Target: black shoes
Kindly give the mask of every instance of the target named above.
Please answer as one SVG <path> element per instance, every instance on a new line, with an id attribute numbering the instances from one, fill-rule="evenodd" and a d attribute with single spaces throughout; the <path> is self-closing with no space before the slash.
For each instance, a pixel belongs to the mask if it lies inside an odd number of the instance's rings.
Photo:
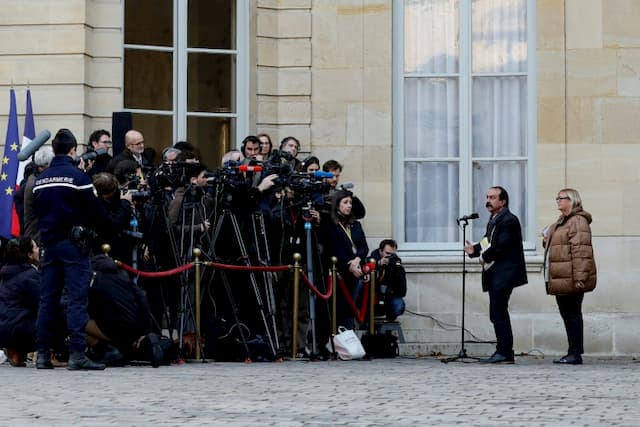
<path id="1" fill-rule="evenodd" d="M 479 363 L 495 364 L 514 364 L 514 356 L 508 357 L 496 352 L 490 357 L 485 359 L 481 359 L 480 358 Z"/>
<path id="2" fill-rule="evenodd" d="M 53 369 L 54 367 L 51 361 L 51 357 L 49 353 L 42 353 L 38 352 L 37 354 L 36 367 L 38 369 Z"/>
<path id="3" fill-rule="evenodd" d="M 95 362 L 90 359 L 83 353 L 72 353 L 69 359 L 67 369 L 70 370 L 104 370 L 107 366 L 104 364 Z M 38 355 L 38 361 L 41 359 Z"/>
<path id="4" fill-rule="evenodd" d="M 582 358 L 580 355 L 567 355 L 559 359 L 553 361 L 554 364 L 563 364 L 576 365 L 580 365 L 583 363 Z"/>
<path id="5" fill-rule="evenodd" d="M 153 333 L 149 333 L 141 340 L 139 346 L 142 356 L 151 362 L 152 367 L 157 368 L 163 363 L 164 359 L 164 351 L 160 343 L 160 338 L 157 334 Z"/>

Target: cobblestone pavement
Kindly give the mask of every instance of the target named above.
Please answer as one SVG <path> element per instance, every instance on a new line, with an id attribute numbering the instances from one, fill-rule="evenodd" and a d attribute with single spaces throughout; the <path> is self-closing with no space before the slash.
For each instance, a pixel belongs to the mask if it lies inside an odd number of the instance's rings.
<path id="1" fill-rule="evenodd" d="M 496 366 L 456 362 L 445 364 L 434 358 L 401 358 L 384 360 L 340 362 L 227 363 L 192 363 L 155 369 L 145 366 L 108 369 L 102 372 L 71 372 L 64 369 L 45 371 L 0 365 L 0 381 L 4 391 L 0 411 L 0 425 L 67 425 L 85 426 L 121 425 L 328 426 L 354 425 L 391 426 L 454 425 L 489 426 L 565 426 L 578 425 L 601 426 L 640 426 L 640 407 L 639 364 L 630 358 L 610 359 L 586 359 L 583 366 L 554 366 L 549 358 L 517 357 L 515 365 Z"/>

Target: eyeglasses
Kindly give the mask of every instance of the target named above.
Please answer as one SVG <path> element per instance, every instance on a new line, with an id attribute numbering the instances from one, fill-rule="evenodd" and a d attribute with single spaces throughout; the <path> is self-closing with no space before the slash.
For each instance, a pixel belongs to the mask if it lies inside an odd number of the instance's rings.
<path id="1" fill-rule="evenodd" d="M 556 202 L 557 202 L 561 200 L 570 200 L 570 198 L 568 197 L 557 197 L 555 198 Z"/>
<path id="2" fill-rule="evenodd" d="M 106 145 L 112 145 L 112 141 L 110 140 L 106 140 L 104 141 L 99 142 Z"/>

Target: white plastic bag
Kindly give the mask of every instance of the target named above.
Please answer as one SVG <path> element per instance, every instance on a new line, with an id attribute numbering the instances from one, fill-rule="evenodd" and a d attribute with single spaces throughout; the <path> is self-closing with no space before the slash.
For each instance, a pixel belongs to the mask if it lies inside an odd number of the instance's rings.
<path id="1" fill-rule="evenodd" d="M 340 360 L 347 360 L 360 359 L 365 356 L 365 351 L 359 339 L 353 330 L 349 330 L 342 326 L 338 327 L 338 334 L 332 337 L 327 344 L 326 347 L 329 352 L 333 352 L 331 340 L 332 340 L 335 347 L 335 350 Z"/>

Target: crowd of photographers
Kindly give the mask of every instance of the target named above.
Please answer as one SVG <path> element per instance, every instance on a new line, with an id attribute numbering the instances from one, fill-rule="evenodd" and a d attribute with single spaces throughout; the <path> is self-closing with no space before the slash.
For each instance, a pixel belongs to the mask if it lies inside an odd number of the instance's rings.
<path id="1" fill-rule="evenodd" d="M 370 253 L 360 220 L 367 214 L 363 203 L 348 189 L 352 186 L 338 184 L 343 166 L 333 159 L 322 163 L 315 155 L 299 160 L 300 141 L 287 136 L 276 149 L 267 134 L 245 137 L 240 149 L 224 154 L 219 168 L 210 171 L 200 160 L 196 148 L 184 141 L 163 150 L 161 163 L 155 167 L 147 156 L 141 131 L 127 131 L 124 150 L 112 157 L 110 133 L 104 129 L 91 133 L 86 153 L 78 157 L 75 136 L 62 128 L 49 146 L 42 147 L 34 155 L 15 198 L 23 237 L 2 242 L 3 266 L 0 272 L 0 342 L 13 366 L 24 366 L 28 353 L 37 350 L 36 367 L 46 370 L 65 363 L 69 369 L 91 370 L 146 359 L 154 366 L 193 355 L 194 340 L 200 340 L 205 356 L 219 360 L 272 359 L 291 353 L 294 328 L 297 332 L 296 357 L 328 358 L 327 342 L 331 332 L 331 314 L 328 301 L 315 297 L 304 287 L 298 303 L 297 329 L 292 326 L 293 300 L 292 272 L 257 272 L 204 268 L 200 278 L 200 295 L 195 295 L 195 272 L 190 270 L 157 278 L 136 277 L 117 267 L 115 259 L 147 273 L 168 271 L 193 261 L 194 248 L 200 249 L 201 260 L 248 267 L 293 264 L 293 253 L 300 253 L 304 272 L 319 294 L 326 293 L 333 256 L 344 286 L 334 285 L 337 296 L 337 325 L 357 328 L 356 313 L 363 297 L 363 282 L 369 275 L 367 260 L 374 257 L 378 273 L 376 314 L 392 321 L 404 312 L 406 280 L 394 240 L 384 240 Z M 195 300 L 201 304 L 200 329 L 196 329 Z M 110 253 L 103 254 L 103 244 L 110 245 Z"/>

